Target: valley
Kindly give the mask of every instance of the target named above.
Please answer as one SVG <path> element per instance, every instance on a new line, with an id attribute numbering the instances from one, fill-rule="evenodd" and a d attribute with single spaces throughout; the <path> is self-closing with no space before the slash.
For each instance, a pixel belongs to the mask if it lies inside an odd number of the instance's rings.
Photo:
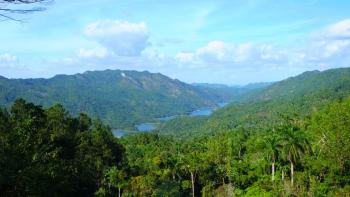
<path id="1" fill-rule="evenodd" d="M 119 129 L 112 129 L 113 135 L 119 138 L 124 136 L 125 135 L 129 134 L 133 134 L 141 132 L 149 132 L 153 131 L 157 129 L 157 125 L 163 124 L 164 122 L 180 117 L 184 117 L 188 116 L 192 117 L 199 116 L 207 116 L 211 115 L 214 111 L 219 109 L 228 104 L 224 102 L 217 103 L 217 107 L 213 108 L 209 108 L 209 107 L 198 109 L 187 114 L 181 115 L 166 116 L 166 117 L 157 118 L 155 119 L 161 122 L 147 123 L 143 123 L 136 125 L 135 126 L 136 131 L 127 131 Z"/>
<path id="2" fill-rule="evenodd" d="M 283 1 L 259 0 L 202 0 L 198 1 L 122 0 L 0 0 L 0 197 L 227 197 L 350 197 L 350 1 L 288 0 Z"/>
<path id="3" fill-rule="evenodd" d="M 282 188 L 286 195 L 304 195 L 305 191 L 326 193 L 330 196 L 348 194 L 347 187 L 342 187 L 350 176 L 348 169 L 349 162 L 350 94 L 350 67 L 321 71 L 306 72 L 299 75 L 256 88 L 232 87 L 232 92 L 228 94 L 227 87 L 205 84 L 205 89 L 198 90 L 189 85 L 176 81 L 187 89 L 182 91 L 195 91 L 204 97 L 198 97 L 197 101 L 189 100 L 176 100 L 178 106 L 192 106 L 181 113 L 171 113 L 167 116 L 153 116 L 149 122 L 136 122 L 130 126 L 131 130 L 113 129 L 101 120 L 93 118 L 85 113 L 71 114 L 60 104 L 45 107 L 17 98 L 9 109 L 3 108 L 0 112 L 0 138 L 3 142 L 5 164 L 12 163 L 4 173 L 12 174 L 19 169 L 25 168 L 30 170 L 22 174 L 30 180 L 39 175 L 56 181 L 63 180 L 78 189 L 64 190 L 67 186 L 48 187 L 50 192 L 79 193 L 94 193 L 98 191 L 114 192 L 108 189 L 113 184 L 111 180 L 95 176 L 118 177 L 121 183 L 111 187 L 120 187 L 121 195 L 148 196 L 155 194 L 162 196 L 197 196 L 204 193 L 221 196 L 278 196 Z M 47 88 L 51 82 L 42 79 L 20 80 L 1 79 L 3 99 L 6 100 L 10 92 L 23 86 L 30 86 L 25 95 L 29 98 L 38 97 L 34 90 Z M 26 193 L 21 182 L 11 178 L 7 190 L 11 191 L 11 184 L 21 189 L 21 193 Z M 85 85 L 85 89 L 81 88 L 70 97 L 97 87 L 93 84 Z M 230 94 L 228 103 L 208 99 Z M 139 74 L 133 71 L 104 71 L 105 75 L 118 73 Z M 84 74 L 64 77 L 69 78 L 87 78 Z M 31 186 L 42 191 L 47 190 L 35 184 Z M 147 112 L 151 109 L 145 104 L 142 109 Z M 87 190 L 81 190 L 81 184 L 86 185 Z M 18 157 L 25 158 L 14 164 Z M 95 103 L 86 103 L 93 108 Z M 55 173 L 54 178 L 46 173 Z M 32 184 L 24 179 L 25 185 Z M 4 86 L 7 84 L 16 84 L 16 86 Z M 202 101 L 207 101 L 207 105 L 202 105 Z M 323 185 L 325 189 L 320 189 L 318 185 Z M 155 74 L 167 80 L 165 76 Z M 334 163 L 335 159 L 341 162 Z"/>

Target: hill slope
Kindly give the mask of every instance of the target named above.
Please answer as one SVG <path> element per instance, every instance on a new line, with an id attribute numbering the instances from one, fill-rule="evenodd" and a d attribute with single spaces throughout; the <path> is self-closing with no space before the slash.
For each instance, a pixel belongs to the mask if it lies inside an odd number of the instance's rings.
<path id="1" fill-rule="evenodd" d="M 163 75 L 144 72 L 113 70 L 107 70 L 103 71 L 89 71 L 82 74 L 70 75 L 58 75 L 49 79 L 8 79 L 0 76 L 0 105 L 9 106 L 17 97 L 21 97 L 29 101 L 45 106 L 49 106 L 56 103 L 61 103 L 72 113 L 86 112 L 92 116 L 99 117 L 113 127 L 124 128 L 132 128 L 134 124 L 141 122 L 150 121 L 156 117 L 185 113 L 198 108 L 206 106 L 214 106 L 216 103 L 225 98 L 210 91 L 205 91 L 182 82 L 171 79 Z"/>
<path id="2" fill-rule="evenodd" d="M 240 126 L 253 127 L 259 127 L 263 125 L 276 123 L 282 114 L 292 116 L 296 115 L 300 117 L 304 117 L 310 115 L 312 112 L 317 111 L 321 108 L 334 100 L 346 98 L 350 95 L 350 68 L 340 68 L 338 69 L 332 69 L 321 72 L 317 71 L 306 72 L 300 75 L 283 80 L 261 89 L 248 93 L 241 98 L 240 102 L 237 102 L 215 112 L 209 120 L 210 124 L 215 127 L 236 127 Z"/>
<path id="3" fill-rule="evenodd" d="M 350 68 L 339 68 L 337 69 L 332 69 L 321 72 L 316 70 L 317 71 L 311 71 L 305 72 L 297 76 L 288 78 L 272 85 L 254 92 L 245 95 L 241 100 L 245 102 L 250 101 L 264 101 L 285 98 L 303 97 L 312 94 L 330 91 L 335 92 L 340 91 L 344 89 L 349 89 L 348 85 L 350 84 Z"/>
<path id="4" fill-rule="evenodd" d="M 300 120 L 318 111 L 333 101 L 346 98 L 350 96 L 350 68 L 341 68 L 328 70 L 322 72 L 318 71 L 312 71 L 271 84 L 260 89 L 256 89 L 240 96 L 239 100 L 223 108 L 216 111 L 209 117 L 204 120 L 198 120 L 190 117 L 185 120 L 176 119 L 164 123 L 160 128 L 165 130 L 160 132 L 166 134 L 172 134 L 181 137 L 208 133 L 223 131 L 231 129 L 243 127 L 252 131 L 256 131 L 265 128 L 271 128 L 271 125 L 280 123 L 285 116 L 293 117 Z M 185 123 L 189 123 L 200 126 L 194 127 L 188 127 Z"/>

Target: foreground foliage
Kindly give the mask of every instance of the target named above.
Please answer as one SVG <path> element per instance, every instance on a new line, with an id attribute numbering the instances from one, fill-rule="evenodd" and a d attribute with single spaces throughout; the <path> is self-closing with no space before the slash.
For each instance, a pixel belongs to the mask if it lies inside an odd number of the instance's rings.
<path id="1" fill-rule="evenodd" d="M 83 114 L 75 118 L 66 113 L 62 106 L 56 105 L 45 110 L 23 100 L 17 100 L 9 112 L 2 110 L 0 114 L 0 157 L 0 188 L 2 196 L 85 196 L 245 196 L 350 196 L 350 99 L 334 102 L 309 117 L 303 118 L 283 116 L 280 122 L 254 130 L 250 128 L 236 128 L 217 130 L 211 133 L 194 132 L 186 138 L 182 138 L 154 133 L 144 133 L 128 136 L 119 140 L 113 137 L 110 129 L 97 120 L 93 121 Z M 183 127 L 188 128 L 185 123 Z"/>
<path id="2" fill-rule="evenodd" d="M 350 114 L 350 99 L 345 101 L 332 103 L 324 109 L 313 114 L 311 118 L 303 119 L 282 117 L 283 121 L 258 130 L 236 129 L 218 131 L 211 135 L 199 135 L 185 139 L 164 136 L 156 134 L 142 134 L 126 137 L 122 141 L 126 148 L 130 171 L 129 182 L 124 191 L 124 196 L 191 196 L 194 192 L 194 196 L 330 196 L 345 196 L 350 195 Z"/>
<path id="3" fill-rule="evenodd" d="M 1 196 L 89 196 L 93 195 L 103 180 L 104 172 L 109 169 L 121 165 L 125 151 L 116 138 L 114 138 L 109 128 L 97 120 L 92 121 L 87 115 L 81 114 L 76 118 L 71 117 L 64 109 L 61 105 L 55 105 L 45 110 L 40 107 L 20 99 L 13 104 L 10 112 L 3 110 L 0 111 L 0 184 Z"/>

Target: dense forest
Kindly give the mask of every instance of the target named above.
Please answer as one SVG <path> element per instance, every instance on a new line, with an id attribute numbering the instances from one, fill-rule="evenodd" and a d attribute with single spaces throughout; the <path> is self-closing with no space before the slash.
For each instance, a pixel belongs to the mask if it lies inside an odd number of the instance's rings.
<path id="1" fill-rule="evenodd" d="M 350 99 L 334 102 L 307 119 L 300 119 L 284 117 L 284 121 L 272 126 L 255 131 L 240 129 L 222 130 L 210 135 L 199 135 L 193 138 L 181 139 L 153 133 L 146 133 L 133 135 L 120 139 L 114 138 L 109 127 L 104 125 L 98 120 L 91 120 L 86 114 L 81 114 L 77 117 L 70 116 L 60 104 L 44 109 L 21 99 L 16 101 L 9 112 L 4 109 L 0 114 L 0 123 L 1 161 L 0 186 L 2 195 L 7 196 L 68 196 L 114 196 L 119 194 L 125 196 L 229 196 L 233 195 L 240 196 L 345 196 L 350 193 L 349 181 L 350 149 Z"/>
<path id="2" fill-rule="evenodd" d="M 262 99 L 248 100 L 234 103 L 216 112 L 211 117 L 179 117 L 162 124 L 157 132 L 134 134 L 117 139 L 113 136 L 110 128 L 97 119 L 92 119 L 85 114 L 71 115 L 59 104 L 46 108 L 18 99 L 14 103 L 9 110 L 2 108 L 0 115 L 0 157 L 0 190 L 2 196 L 168 196 L 346 196 L 350 195 L 350 97 L 347 70 L 338 69 L 322 72 L 305 73 L 299 76 L 285 80 L 259 90 Z M 304 88 L 308 81 L 316 81 L 325 76 L 331 77 L 332 83 L 316 84 L 312 87 Z M 296 87 L 293 91 L 280 92 L 285 88 Z M 266 99 L 269 92 L 271 99 Z"/>
<path id="3" fill-rule="evenodd" d="M 114 128 L 133 130 L 135 124 L 152 121 L 156 118 L 187 113 L 202 107 L 212 107 L 216 106 L 218 102 L 228 101 L 242 94 L 236 94 L 233 92 L 247 92 L 259 87 L 226 87 L 225 91 L 214 87 L 193 86 L 157 73 L 115 70 L 106 70 L 102 71 L 89 71 L 81 74 L 71 75 L 56 75 L 55 77 L 47 79 L 9 79 L 0 76 L 0 104 L 9 108 L 18 97 L 24 98 L 28 101 L 48 107 L 58 103 L 63 105 L 71 114 L 77 115 L 82 112 L 87 113 L 90 117 L 99 118 L 105 123 L 110 125 Z"/>
<path id="4" fill-rule="evenodd" d="M 170 1 L 62 0 L 0 0 L 0 162 L 0 197 L 299 197 L 350 197 L 350 69 L 349 65 L 350 41 L 350 1 L 284 1 L 240 0 Z"/>

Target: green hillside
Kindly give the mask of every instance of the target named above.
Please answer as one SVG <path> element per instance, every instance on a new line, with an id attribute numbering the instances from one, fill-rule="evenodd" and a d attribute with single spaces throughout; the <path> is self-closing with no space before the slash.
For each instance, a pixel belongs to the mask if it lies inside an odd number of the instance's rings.
<path id="1" fill-rule="evenodd" d="M 77 114 L 81 112 L 85 112 L 94 117 L 98 117 L 113 127 L 122 128 L 133 128 L 133 124 L 150 121 L 157 117 L 179 114 L 183 114 L 198 108 L 206 106 L 215 106 L 217 102 L 227 99 L 226 94 L 219 94 L 210 90 L 200 89 L 177 80 L 171 79 L 161 74 L 157 74 L 146 72 L 111 70 L 104 71 L 89 71 L 82 74 L 70 75 L 58 75 L 49 79 L 9 79 L 2 77 L 0 79 L 0 104 L 7 107 L 11 105 L 17 97 L 22 97 L 28 101 L 45 106 L 50 106 L 56 103 L 60 103 L 72 113 Z"/>
<path id="2" fill-rule="evenodd" d="M 350 79 L 350 68 L 339 68 L 337 69 L 332 69 L 321 72 L 319 71 L 311 71 L 305 72 L 300 75 L 293 77 L 288 78 L 277 83 L 272 84 L 267 87 L 254 92 L 251 92 L 245 95 L 242 99 L 243 102 L 252 101 L 264 101 L 277 99 L 290 98 L 301 97 L 313 94 L 328 92 L 334 92 L 337 94 L 345 89 L 349 89 Z"/>
<path id="3" fill-rule="evenodd" d="M 244 95 L 239 102 L 234 103 L 222 109 L 215 112 L 209 121 L 212 127 L 227 127 L 232 128 L 240 126 L 248 127 L 259 127 L 262 125 L 268 125 L 280 121 L 281 114 L 293 116 L 297 116 L 304 117 L 309 115 L 313 112 L 317 111 L 332 101 L 345 98 L 350 95 L 350 68 L 341 68 L 322 71 L 324 72 L 316 71 L 306 72 L 300 75 L 286 79 L 259 90 Z"/>
<path id="4" fill-rule="evenodd" d="M 247 129 L 257 130 L 263 127 L 266 128 L 278 123 L 286 116 L 302 118 L 306 118 L 313 113 L 318 111 L 330 103 L 336 100 L 340 100 L 349 97 L 350 93 L 350 68 L 340 68 L 323 71 L 324 72 L 316 71 L 306 72 L 300 75 L 283 80 L 266 86 L 262 88 L 246 92 L 235 99 L 239 100 L 227 106 L 214 112 L 205 122 L 202 119 L 198 124 L 196 119 L 188 117 L 186 121 L 182 120 L 174 120 L 163 124 L 160 128 L 166 128 L 160 132 L 168 134 L 178 133 L 180 137 L 186 135 L 194 135 L 189 133 L 209 133 L 223 130 L 239 128 L 243 127 Z M 182 126 L 185 122 L 191 122 L 192 125 L 201 125 L 197 127 Z"/>

